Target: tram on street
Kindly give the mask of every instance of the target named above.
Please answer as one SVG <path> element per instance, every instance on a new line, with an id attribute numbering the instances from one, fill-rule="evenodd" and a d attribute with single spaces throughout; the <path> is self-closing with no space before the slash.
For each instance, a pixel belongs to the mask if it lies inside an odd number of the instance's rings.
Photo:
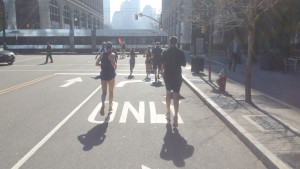
<path id="1" fill-rule="evenodd" d="M 52 44 L 52 48 L 53 52 L 66 52 L 70 51 L 79 52 L 94 52 L 98 50 L 102 42 L 111 41 L 115 46 L 117 50 L 120 49 L 121 42 L 125 42 L 127 46 L 127 49 L 131 48 L 135 48 L 139 52 L 145 51 L 147 47 L 153 45 L 154 42 L 159 42 L 163 45 L 167 44 L 167 33 L 163 31 L 159 30 L 151 30 L 146 29 L 140 30 L 128 29 L 120 29 L 116 30 L 110 29 L 105 30 L 99 29 L 73 29 L 75 30 L 67 29 L 21 29 L 19 30 L 6 30 L 6 34 L 5 41 L 7 46 L 10 50 L 17 51 L 21 53 L 35 53 L 44 52 L 46 49 L 46 45 L 48 41 Z M 0 37 L 3 38 L 1 32 Z"/>

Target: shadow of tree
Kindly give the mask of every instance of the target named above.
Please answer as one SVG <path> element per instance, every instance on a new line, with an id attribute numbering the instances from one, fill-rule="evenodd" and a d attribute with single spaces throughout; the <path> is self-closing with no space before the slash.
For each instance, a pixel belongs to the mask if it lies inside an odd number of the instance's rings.
<path id="1" fill-rule="evenodd" d="M 104 123 L 100 124 L 97 125 L 90 130 L 85 134 L 83 134 L 79 136 L 78 137 L 79 142 L 84 145 L 83 149 L 84 151 L 88 151 L 92 149 L 94 146 L 98 146 L 102 144 L 104 141 L 106 137 L 105 133 L 106 133 L 108 127 L 108 123 L 110 118 L 110 114 L 112 113 L 109 113 L 105 119 Z"/>
<path id="2" fill-rule="evenodd" d="M 185 162 L 184 160 L 192 156 L 194 151 L 194 147 L 192 145 L 188 145 L 186 140 L 181 136 L 177 128 L 174 128 L 172 132 L 172 127 L 169 121 L 166 125 L 166 129 L 167 129 L 164 139 L 164 143 L 161 150 L 160 155 L 161 158 L 168 161 L 172 160 L 175 166 L 180 167 L 181 167 L 185 166 Z"/>

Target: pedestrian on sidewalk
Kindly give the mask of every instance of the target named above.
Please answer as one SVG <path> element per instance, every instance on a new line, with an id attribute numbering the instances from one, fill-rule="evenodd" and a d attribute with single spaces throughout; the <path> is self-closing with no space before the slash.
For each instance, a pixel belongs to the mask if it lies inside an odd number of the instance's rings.
<path id="1" fill-rule="evenodd" d="M 178 127 L 178 120 L 179 100 L 180 94 L 179 94 L 182 82 L 182 71 L 181 66 L 186 66 L 186 61 L 185 57 L 184 52 L 176 47 L 177 42 L 177 38 L 173 35 L 169 40 L 170 47 L 166 50 L 162 52 L 162 64 L 163 76 L 165 84 L 166 90 L 166 107 L 167 111 L 166 114 L 166 118 L 170 120 L 170 110 L 171 100 L 173 97 L 173 102 L 175 113 L 173 125 L 174 128 Z"/>
<path id="2" fill-rule="evenodd" d="M 135 54 L 135 49 L 133 48 L 131 48 L 130 52 L 127 57 L 130 57 L 129 63 L 130 65 L 130 73 L 129 78 L 130 78 L 134 77 L 132 76 L 133 70 L 135 66 L 135 59 L 137 56 L 136 52 Z"/>
<path id="3" fill-rule="evenodd" d="M 153 68 L 155 76 L 155 82 L 159 81 L 157 80 L 160 79 L 159 75 L 161 72 L 161 57 L 162 49 L 160 47 L 160 43 L 158 42 L 156 42 L 156 46 L 155 47 L 152 51 L 153 57 Z"/>
<path id="4" fill-rule="evenodd" d="M 231 42 L 227 51 L 228 51 L 229 63 L 229 69 L 230 71 L 233 65 L 233 71 L 237 70 L 236 69 L 236 65 L 240 63 L 241 47 L 241 45 L 239 41 L 238 40 L 237 36 L 235 36 L 232 42 Z"/>
<path id="5" fill-rule="evenodd" d="M 51 62 L 50 60 L 50 63 L 53 63 L 52 53 L 52 49 L 50 41 L 47 42 L 46 55 L 46 59 L 45 64 L 49 63 L 48 62 L 48 58 L 50 58 Z"/>
<path id="6" fill-rule="evenodd" d="M 106 97 L 107 93 L 107 87 L 109 91 L 109 112 L 113 111 L 112 110 L 112 105 L 114 88 L 115 80 L 116 73 L 115 70 L 117 66 L 115 59 L 116 56 L 115 55 L 112 51 L 112 43 L 108 41 L 106 44 L 106 51 L 102 53 L 101 54 L 99 58 L 98 58 L 96 62 L 96 66 L 100 66 L 101 68 L 100 76 L 102 88 L 102 94 L 101 98 L 102 104 L 100 111 L 100 115 L 104 116 L 105 102 Z"/>
<path id="7" fill-rule="evenodd" d="M 143 57 L 147 58 L 145 59 L 146 71 L 147 76 L 145 77 L 148 79 L 150 75 L 152 67 L 152 58 L 151 47 L 148 47 L 148 48 L 144 53 Z"/>

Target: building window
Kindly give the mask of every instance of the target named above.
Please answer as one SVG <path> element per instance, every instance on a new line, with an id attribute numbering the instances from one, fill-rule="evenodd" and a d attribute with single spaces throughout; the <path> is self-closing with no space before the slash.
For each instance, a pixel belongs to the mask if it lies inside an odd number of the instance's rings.
<path id="1" fill-rule="evenodd" d="M 93 29 L 97 29 L 97 25 L 96 20 L 97 19 L 93 18 Z"/>
<path id="2" fill-rule="evenodd" d="M 72 23 L 71 22 L 71 12 L 69 7 L 68 6 L 64 6 L 63 12 L 64 20 L 64 27 L 65 29 L 69 29 Z"/>
<path id="3" fill-rule="evenodd" d="M 79 18 L 80 20 L 79 16 L 79 12 L 76 10 L 74 10 L 74 15 L 73 13 L 74 21 L 74 29 L 79 29 Z"/>
<path id="4" fill-rule="evenodd" d="M 15 2 L 16 8 L 16 18 L 17 28 L 20 29 L 39 29 L 40 27 L 40 23 L 39 8 L 37 0 L 27 1 L 18 0 Z M 1 12 L 2 14 L 2 11 Z"/>
<path id="5" fill-rule="evenodd" d="M 50 16 L 51 28 L 58 28 L 56 29 L 60 28 L 60 19 L 59 6 L 56 0 L 51 0 L 49 7 L 50 9 Z"/>
<path id="6" fill-rule="evenodd" d="M 100 29 L 101 29 L 100 21 L 101 20 L 97 19 L 97 28 Z"/>
<path id="7" fill-rule="evenodd" d="M 92 29 L 92 18 L 90 13 L 88 16 L 88 28 L 91 29 Z"/>
<path id="8" fill-rule="evenodd" d="M 82 29 L 86 29 L 86 15 L 83 13 L 82 12 L 81 19 Z"/>

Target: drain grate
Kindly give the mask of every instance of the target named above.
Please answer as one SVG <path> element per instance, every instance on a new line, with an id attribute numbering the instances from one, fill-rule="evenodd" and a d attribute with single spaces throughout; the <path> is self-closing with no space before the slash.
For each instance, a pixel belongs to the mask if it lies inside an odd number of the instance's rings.
<path id="1" fill-rule="evenodd" d="M 265 115 L 245 115 L 244 117 L 253 124 L 261 130 L 264 131 L 275 131 L 284 130 L 284 127 L 271 118 Z"/>

